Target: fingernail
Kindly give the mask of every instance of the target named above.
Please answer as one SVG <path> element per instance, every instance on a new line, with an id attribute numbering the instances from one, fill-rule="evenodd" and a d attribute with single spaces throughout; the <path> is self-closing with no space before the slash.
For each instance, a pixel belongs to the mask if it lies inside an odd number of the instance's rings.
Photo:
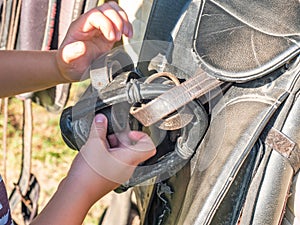
<path id="1" fill-rule="evenodd" d="M 105 119 L 105 116 L 102 114 L 98 114 L 97 116 L 96 114 L 95 121 L 97 123 L 103 123 Z"/>
<path id="2" fill-rule="evenodd" d="M 129 34 L 129 30 L 127 26 L 125 25 L 124 24 L 123 30 L 123 34 L 128 35 Z"/>
<path id="3" fill-rule="evenodd" d="M 132 38 L 133 34 L 133 32 L 130 28 L 128 32 L 128 37 L 131 38 Z"/>
<path id="4" fill-rule="evenodd" d="M 115 35 L 114 31 L 110 31 L 109 36 L 110 40 L 111 40 L 115 39 Z"/>

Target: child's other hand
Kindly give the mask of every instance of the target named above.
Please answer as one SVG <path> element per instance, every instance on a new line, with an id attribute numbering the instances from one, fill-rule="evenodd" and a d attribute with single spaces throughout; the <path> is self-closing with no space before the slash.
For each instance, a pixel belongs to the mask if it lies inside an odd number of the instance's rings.
<path id="1" fill-rule="evenodd" d="M 97 114 L 92 125 L 88 141 L 82 148 L 80 152 L 85 161 L 89 166 L 92 169 L 100 176 L 115 183 L 119 184 L 123 183 L 129 179 L 137 165 L 151 157 L 156 153 L 156 148 L 150 137 L 145 133 L 137 131 L 131 131 L 117 135 L 113 135 L 109 137 L 107 141 L 107 120 L 105 116 L 101 114 Z"/>
<path id="2" fill-rule="evenodd" d="M 133 32 L 131 23 L 128 20 L 127 14 L 124 11 L 118 4 L 112 1 L 104 4 L 87 12 L 74 21 L 71 24 L 65 38 L 58 51 L 57 58 L 56 58 L 61 75 L 68 81 L 80 81 L 83 74 L 90 65 L 93 60 L 110 50 L 117 41 L 121 40 L 122 33 L 128 37 L 132 37 Z"/>

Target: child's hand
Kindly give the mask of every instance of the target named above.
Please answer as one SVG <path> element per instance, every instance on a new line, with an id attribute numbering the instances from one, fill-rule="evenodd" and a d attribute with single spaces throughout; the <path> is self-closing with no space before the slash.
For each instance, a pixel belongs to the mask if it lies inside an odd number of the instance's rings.
<path id="1" fill-rule="evenodd" d="M 109 2 L 93 9 L 82 15 L 70 25 L 69 29 L 63 42 L 59 48 L 56 59 L 61 75 L 68 81 L 78 81 L 82 79 L 82 75 L 90 65 L 92 61 L 104 53 L 108 51 L 113 47 L 114 43 L 120 40 L 122 35 L 123 34 L 131 38 L 133 33 L 132 26 L 128 20 L 127 14 L 122 10 L 116 2 Z"/>
<path id="2" fill-rule="evenodd" d="M 112 148 L 106 139 L 107 121 L 105 115 L 99 114 L 94 119 L 88 141 L 81 149 L 79 154 L 75 158 L 67 176 L 61 182 L 57 190 L 47 205 L 43 210 L 36 218 L 32 224 L 82 224 L 85 216 L 92 205 L 98 200 L 106 194 L 119 186 L 119 184 L 128 180 L 136 166 L 141 162 L 154 155 L 156 151 L 153 143 L 147 135 L 141 132 L 134 131 L 130 132 L 126 135 L 122 134 L 118 142 L 113 136 L 111 140 Z"/>
<path id="3" fill-rule="evenodd" d="M 80 152 L 88 165 L 101 176 L 116 183 L 123 183 L 129 179 L 137 165 L 155 154 L 155 146 L 149 136 L 142 132 L 136 131 L 130 131 L 127 133 L 123 133 L 116 136 L 110 136 L 108 142 L 107 137 L 107 120 L 105 116 L 99 113 L 95 118 L 91 128 L 90 134 L 86 144 L 82 148 Z"/>

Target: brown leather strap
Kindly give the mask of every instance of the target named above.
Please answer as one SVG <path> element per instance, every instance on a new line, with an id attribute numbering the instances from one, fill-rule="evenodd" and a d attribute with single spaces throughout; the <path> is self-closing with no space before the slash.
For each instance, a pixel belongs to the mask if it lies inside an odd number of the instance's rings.
<path id="1" fill-rule="evenodd" d="M 221 85 L 225 83 L 221 81 L 209 76 L 202 70 L 200 73 L 177 86 L 176 86 L 153 100 L 147 104 L 143 105 L 140 107 L 132 107 L 130 113 L 145 126 L 149 126 L 157 122 L 163 118 L 174 112 L 183 106 L 195 99 L 203 96 L 221 86 Z M 210 101 L 207 98 L 206 101 Z"/>
<path id="2" fill-rule="evenodd" d="M 265 139 L 265 143 L 272 148 L 272 149 L 277 151 L 282 155 L 288 159 L 295 172 L 299 171 L 300 165 L 300 150 L 298 145 L 290 139 L 290 138 L 280 131 L 274 128 L 271 128 L 267 135 Z"/>
<path id="3" fill-rule="evenodd" d="M 10 49 L 14 49 L 17 35 L 18 22 L 20 14 L 21 5 L 21 1 L 19 0 L 20 1 L 15 0 L 12 4 L 11 18 L 9 26 L 9 30 L 7 42 L 7 49 L 12 50 Z"/>
<path id="4" fill-rule="evenodd" d="M 53 14 L 48 8 L 52 0 L 22 0 L 22 5 L 20 18 L 19 23 L 19 49 L 24 50 L 39 50 L 43 49 L 44 50 L 49 49 L 50 45 L 52 38 L 53 29 L 54 28 L 50 29 L 51 25 L 51 18 L 48 18 Z M 44 41 L 48 46 L 42 46 Z"/>
<path id="5" fill-rule="evenodd" d="M 85 1 L 81 0 L 71 0 L 67 1 L 61 1 L 61 7 L 59 19 L 59 38 L 58 36 L 59 41 L 59 45 L 60 45 L 65 37 L 65 36 L 72 21 L 79 17 L 81 14 L 83 10 L 84 4 Z"/>
<path id="6" fill-rule="evenodd" d="M 31 99 L 27 99 L 23 101 L 23 137 L 22 144 L 23 142 L 22 153 L 22 164 L 21 173 L 18 181 L 11 193 L 9 199 L 11 210 L 11 212 L 14 212 L 17 208 L 18 203 L 20 203 L 21 199 L 26 195 L 29 190 L 31 173 L 31 165 L 32 143 L 33 122 L 32 115 L 32 103 Z"/>
<path id="7" fill-rule="evenodd" d="M 8 99 L 7 97 L 3 99 L 3 130 L 2 137 L 3 155 L 3 169 L 2 176 L 4 180 L 5 183 L 7 183 L 7 170 L 6 172 L 7 159 L 8 145 L 7 147 L 8 129 Z"/>

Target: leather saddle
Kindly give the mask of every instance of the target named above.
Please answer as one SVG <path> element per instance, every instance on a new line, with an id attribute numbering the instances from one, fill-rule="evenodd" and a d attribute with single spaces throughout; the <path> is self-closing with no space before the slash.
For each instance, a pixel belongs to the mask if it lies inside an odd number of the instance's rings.
<path id="1" fill-rule="evenodd" d="M 105 70 L 99 69 L 101 62 L 95 62 L 90 71 L 92 83 L 91 87 L 77 104 L 63 112 L 61 120 L 62 133 L 68 145 L 78 148 L 78 140 L 82 140 L 80 146 L 86 140 L 93 115 L 98 112 L 105 112 L 111 118 L 111 110 L 108 106 L 125 102 L 128 109 L 137 104 L 141 112 L 150 118 L 155 114 L 165 120 L 165 115 L 161 115 L 156 100 L 166 96 L 178 87 L 193 95 L 192 89 L 184 89 L 187 82 L 194 84 L 193 88 L 205 89 L 197 79 L 207 79 L 212 82 L 219 82 L 220 93 L 206 101 L 201 96 L 192 96 L 186 105 L 193 118 L 186 123 L 182 123 L 175 141 L 170 141 L 175 131 L 166 129 L 168 134 L 163 144 L 158 146 L 159 150 L 167 149 L 166 154 L 157 156 L 159 168 L 151 167 L 146 175 L 141 171 L 137 171 L 133 176 L 145 178 L 128 184 L 135 184 L 149 180 L 155 181 L 147 185 L 134 186 L 137 207 L 142 224 L 269 224 L 292 223 L 294 210 L 291 203 L 286 204 L 290 191 L 290 185 L 300 166 L 300 122 L 299 118 L 300 58 L 300 3 L 295 0 L 287 2 L 281 0 L 271 1 L 219 1 L 155 0 L 152 6 L 136 67 L 129 61 L 116 59 L 120 65 L 125 64 L 130 66 L 110 76 L 109 83 L 99 88 L 94 80 L 104 74 Z M 144 81 L 159 73 L 175 75 L 179 82 L 155 82 L 150 84 Z M 133 84 L 139 87 L 140 92 L 133 92 L 138 99 L 124 97 L 125 90 L 131 90 Z M 139 102 L 151 108 L 158 107 L 148 115 Z M 168 108 L 168 103 L 173 106 L 175 101 L 168 99 L 163 108 Z M 147 127 L 143 121 L 137 121 L 138 128 Z M 179 145 L 181 139 L 186 141 L 185 148 Z M 176 101 L 184 95 L 177 91 Z M 176 172 L 164 176 L 168 169 Z M 213 94 L 213 90 L 209 90 L 205 95 Z M 136 78 L 144 83 L 134 83 Z M 287 215 L 283 216 L 285 211 L 292 212 Z M 177 108 L 179 115 L 182 108 Z M 193 151 L 186 154 L 186 149 Z"/>
<path id="2" fill-rule="evenodd" d="M 141 214 L 142 224 L 267 224 L 292 223 L 292 216 L 283 217 L 284 211 L 293 212 L 292 204 L 285 205 L 293 174 L 297 172 L 299 167 L 292 169 L 289 160 L 282 155 L 281 147 L 270 144 L 269 141 L 276 142 L 277 138 L 283 134 L 292 140 L 292 146 L 299 146 L 299 129 L 287 123 L 289 117 L 299 128 L 299 117 L 292 112 L 299 110 L 299 96 L 299 66 L 298 62 L 299 54 L 299 21 L 300 5 L 296 0 L 285 3 L 281 1 L 174 1 L 154 1 L 145 34 L 145 40 L 157 39 L 168 41 L 172 47 L 153 53 L 153 57 L 157 54 L 165 54 L 172 65 L 190 74 L 195 74 L 200 67 L 210 75 L 220 80 L 234 83 L 225 93 L 223 97 L 213 108 L 208 129 L 195 154 L 188 165 L 172 178 L 153 187 L 135 187 Z M 151 62 L 139 63 L 139 67 L 146 75 Z M 151 50 L 145 46 L 141 51 L 140 59 Z M 292 65 L 298 68 L 292 73 L 286 68 Z M 144 192 L 152 193 L 148 199 L 142 199 Z M 293 150 L 299 159 L 299 147 L 294 147 Z M 189 54 L 185 55 L 185 51 L 181 48 L 190 49 Z M 288 175 L 283 167 L 291 169 Z M 164 70 L 171 71 L 167 66 Z M 175 73 L 185 79 L 180 73 Z"/>
<path id="3" fill-rule="evenodd" d="M 172 64 L 176 63 L 181 60 L 181 66 L 189 68 L 188 74 L 193 74 L 193 71 L 201 65 L 209 74 L 222 80 L 234 82 L 243 82 L 264 76 L 299 54 L 299 3 L 296 1 L 290 1 L 286 4 L 279 0 L 270 2 L 266 1 L 255 2 L 241 1 L 171 1 L 158 3 L 154 2 L 145 35 L 144 40 L 160 40 L 169 42 L 173 44 L 174 48 L 172 52 Z M 176 46 L 183 48 L 192 50 L 192 53 L 183 56 L 180 51 L 176 51 Z M 150 57 L 148 51 L 152 51 L 146 47 L 141 50 L 140 60 L 145 53 Z M 167 49 L 161 49 L 160 51 L 167 51 Z M 153 55 L 157 54 L 153 50 Z M 160 23 L 164 21 L 163 25 Z M 147 70 L 145 67 L 145 74 Z"/>

